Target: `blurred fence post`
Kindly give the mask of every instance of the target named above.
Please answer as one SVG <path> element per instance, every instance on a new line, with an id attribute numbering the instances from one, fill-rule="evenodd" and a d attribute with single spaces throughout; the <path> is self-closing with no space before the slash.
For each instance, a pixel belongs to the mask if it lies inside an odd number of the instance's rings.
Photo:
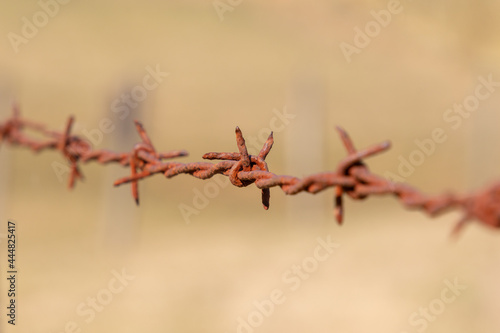
<path id="1" fill-rule="evenodd" d="M 496 90 L 488 98 L 480 102 L 477 110 L 469 116 L 474 125 L 470 127 L 470 132 L 466 134 L 466 167 L 468 176 L 466 185 L 471 190 L 478 188 L 499 177 L 500 156 L 496 144 L 500 136 L 498 133 L 498 128 L 500 124 L 500 114 L 498 111 L 500 108 L 500 89 Z M 500 81 L 500 72 L 493 72 L 492 77 L 495 82 Z M 486 74 L 480 76 L 487 77 Z M 464 122 L 469 120 L 465 119 Z"/>
<path id="2" fill-rule="evenodd" d="M 122 254 L 127 252 L 131 247 L 137 236 L 137 227 L 140 217 L 138 212 L 138 208 L 131 196 L 131 190 L 130 186 L 124 186 L 116 187 L 112 186 L 113 182 L 117 179 L 124 176 L 124 169 L 119 167 L 106 168 L 106 174 L 103 186 L 103 211 L 104 243 L 108 246 L 113 249 L 115 254 Z M 113 120 L 114 130 L 108 136 L 106 141 L 113 150 L 123 152 L 130 152 L 139 139 L 135 126 L 134 120 L 142 121 L 141 102 L 133 103 L 133 107 L 124 102 L 116 102 L 119 100 L 123 101 L 124 96 L 130 96 L 133 86 L 132 84 L 121 89 L 118 94 L 111 99 L 106 112 L 105 116 Z M 128 110 L 129 112 L 117 113 L 117 107 Z"/>
<path id="3" fill-rule="evenodd" d="M 320 171 L 325 170 L 325 165 L 326 111 L 326 90 L 324 82 L 320 74 L 307 73 L 302 75 L 293 83 L 287 105 L 289 113 L 297 116 L 290 123 L 286 133 L 285 156 L 286 174 L 291 174 L 301 177 Z M 288 202 L 287 211 L 290 219 L 302 224 L 315 225 L 321 225 L 325 219 L 325 200 L 318 200 L 318 196 L 291 196 L 287 198 Z"/>

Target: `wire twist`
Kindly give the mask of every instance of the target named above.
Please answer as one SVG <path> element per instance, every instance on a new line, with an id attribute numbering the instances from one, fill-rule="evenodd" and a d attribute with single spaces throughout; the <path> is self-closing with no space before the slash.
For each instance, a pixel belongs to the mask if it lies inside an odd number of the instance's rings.
<path id="1" fill-rule="evenodd" d="M 334 186 L 334 212 L 339 225 L 344 220 L 343 199 L 344 193 L 355 200 L 362 200 L 371 195 L 393 194 L 405 207 L 424 211 L 432 217 L 452 209 L 462 209 L 463 215 L 453 231 L 455 235 L 468 221 L 475 220 L 489 227 L 500 228 L 500 182 L 493 183 L 488 187 L 475 193 L 461 196 L 451 193 L 432 196 L 426 195 L 409 185 L 393 182 L 370 172 L 363 160 L 390 149 L 390 142 L 386 141 L 358 151 L 347 133 L 342 128 L 336 127 L 348 155 L 338 165 L 335 171 L 319 173 L 300 178 L 286 175 L 277 175 L 271 172 L 265 160 L 274 144 L 274 139 L 272 131 L 257 156 L 249 155 L 241 129 L 237 126 L 235 132 L 238 152 L 211 152 L 203 155 L 203 159 L 220 161 L 216 163 L 205 162 L 183 163 L 163 160 L 189 155 L 184 149 L 160 153 L 156 151 L 142 124 L 136 121 L 135 125 L 141 141 L 135 145 L 130 152 L 116 152 L 102 149 L 94 150 L 90 143 L 79 137 L 71 134 L 74 117 L 69 117 L 63 132 L 49 130 L 42 124 L 21 118 L 18 106 L 14 106 L 12 116 L 0 125 L 0 141 L 28 148 L 35 152 L 46 150 L 59 150 L 70 166 L 69 188 L 73 188 L 77 180 L 83 180 L 83 175 L 79 167 L 79 162 L 86 163 L 92 161 L 102 164 L 117 163 L 125 167 L 130 167 L 130 175 L 114 181 L 115 186 L 131 183 L 133 199 L 139 205 L 138 181 L 161 172 L 167 179 L 182 174 L 187 174 L 200 179 L 208 179 L 218 174 L 228 177 L 232 185 L 239 187 L 246 187 L 253 184 L 261 190 L 261 198 L 264 209 L 270 209 L 270 188 L 279 186 L 286 195 L 294 195 L 302 192 L 317 193 Z M 26 135 L 26 129 L 36 132 L 47 138 L 43 140 L 33 139 Z"/>

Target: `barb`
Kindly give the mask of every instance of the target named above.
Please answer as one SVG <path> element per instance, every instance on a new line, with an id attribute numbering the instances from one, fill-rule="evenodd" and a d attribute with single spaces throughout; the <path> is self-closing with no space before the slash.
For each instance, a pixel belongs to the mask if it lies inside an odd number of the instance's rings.
<path id="1" fill-rule="evenodd" d="M 167 159 L 188 155 L 187 151 L 183 150 L 172 151 L 165 153 L 156 153 L 147 134 L 140 123 L 136 122 L 136 127 L 142 142 L 135 145 L 133 149 L 130 153 L 118 153 L 103 149 L 93 150 L 91 144 L 77 136 L 71 135 L 71 131 L 74 120 L 74 117 L 70 116 L 62 133 L 55 131 L 47 130 L 44 125 L 20 118 L 19 108 L 14 105 L 12 117 L 2 124 L 0 124 L 0 143 L 6 142 L 12 145 L 26 147 L 36 152 L 49 149 L 52 150 L 59 150 L 69 163 L 70 167 L 70 171 L 68 187 L 73 188 L 77 180 L 83 180 L 83 175 L 80 170 L 78 164 L 80 162 L 87 163 L 85 162 L 95 161 L 101 164 L 116 163 L 126 166 L 130 166 L 132 175 L 136 174 L 137 169 L 142 169 L 148 164 L 147 160 L 161 161 Z M 24 132 L 30 130 L 49 138 L 45 140 L 37 140 L 30 137 Z M 139 199 L 137 181 L 132 181 L 132 194 L 137 204 L 139 203 Z"/>
<path id="2" fill-rule="evenodd" d="M 200 179 L 208 179 L 217 174 L 225 175 L 235 187 L 245 187 L 253 184 L 262 191 L 261 198 L 264 209 L 269 209 L 270 201 L 270 188 L 279 186 L 286 195 L 294 195 L 301 192 L 317 193 L 334 186 L 334 213 L 339 224 L 344 220 L 343 199 L 344 194 L 356 200 L 364 199 L 371 195 L 379 195 L 392 194 L 407 208 L 422 210 L 432 217 L 452 209 L 462 210 L 463 215 L 452 232 L 455 236 L 467 222 L 475 220 L 489 227 L 500 228 L 500 181 L 476 193 L 461 196 L 450 193 L 433 196 L 426 195 L 409 185 L 393 182 L 370 172 L 363 160 L 390 149 L 390 143 L 386 141 L 358 151 L 347 133 L 342 128 L 336 127 L 348 154 L 338 165 L 335 171 L 319 173 L 302 178 L 275 174 L 269 171 L 266 159 L 274 143 L 272 131 L 257 156 L 249 155 L 243 135 L 238 126 L 235 131 L 238 152 L 212 152 L 202 155 L 205 160 L 220 160 L 216 163 L 204 162 L 182 163 L 163 160 L 189 155 L 184 149 L 161 153 L 157 152 L 141 123 L 134 122 L 141 141 L 134 146 L 131 152 L 118 153 L 104 149 L 94 150 L 88 142 L 81 138 L 71 134 L 74 117 L 69 118 L 63 132 L 48 130 L 44 125 L 21 118 L 18 106 L 14 106 L 12 117 L 0 125 L 0 143 L 5 142 L 14 145 L 25 147 L 37 152 L 48 149 L 60 151 L 70 165 L 69 187 L 73 188 L 77 180 L 83 180 L 83 175 L 79 168 L 79 162 L 86 163 L 92 161 L 102 164 L 117 163 L 125 167 L 130 167 L 130 175 L 114 181 L 115 187 L 131 182 L 133 199 L 139 204 L 138 181 L 161 172 L 167 179 L 182 174 L 187 174 Z M 26 134 L 26 130 L 37 132 L 47 139 L 43 140 L 32 139 Z"/>

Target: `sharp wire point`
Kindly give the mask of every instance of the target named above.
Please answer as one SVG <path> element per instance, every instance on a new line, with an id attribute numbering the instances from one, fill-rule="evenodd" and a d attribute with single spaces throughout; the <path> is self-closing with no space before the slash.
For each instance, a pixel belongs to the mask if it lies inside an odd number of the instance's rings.
<path id="1" fill-rule="evenodd" d="M 476 193 L 459 197 L 468 199 L 458 200 L 459 196 L 446 193 L 441 195 L 429 196 L 408 185 L 394 182 L 370 172 L 364 163 L 364 159 L 385 151 L 392 145 L 389 140 L 358 151 L 347 132 L 340 126 L 335 127 L 348 153 L 338 164 L 336 171 L 319 173 L 300 178 L 292 176 L 278 175 L 270 172 L 265 160 L 274 143 L 272 130 L 257 157 L 249 154 L 244 138 L 239 126 L 235 128 L 238 152 L 207 153 L 203 155 L 203 159 L 218 160 L 216 163 L 204 162 L 183 163 L 163 160 L 186 156 L 188 151 L 179 150 L 158 154 L 141 122 L 134 121 L 141 140 L 128 152 L 118 152 L 102 149 L 94 149 L 86 140 L 70 133 L 75 120 L 73 116 L 68 117 L 63 131 L 48 130 L 44 124 L 31 121 L 21 117 L 19 105 L 13 102 L 11 117 L 0 124 L 0 138 L 2 143 L 29 148 L 34 152 L 46 150 L 57 150 L 70 164 L 70 172 L 68 186 L 73 188 L 78 180 L 83 180 L 83 175 L 79 168 L 79 163 L 87 163 L 92 161 L 102 164 L 116 163 L 129 168 L 130 175 L 114 181 L 114 186 L 130 183 L 134 200 L 139 205 L 139 181 L 158 173 L 170 178 L 183 173 L 201 179 L 208 179 L 217 175 L 228 177 L 233 186 L 244 187 L 254 184 L 262 190 L 261 198 L 264 209 L 270 209 L 270 187 L 280 187 L 285 194 L 292 195 L 302 192 L 306 192 L 314 194 L 332 187 L 335 187 L 335 204 L 334 215 L 340 225 L 344 219 L 344 208 L 342 200 L 344 194 L 355 200 L 360 200 L 372 195 L 380 195 L 391 194 L 404 205 L 409 208 L 416 208 L 434 216 L 452 209 L 465 209 L 466 215 L 453 229 L 452 234 L 454 238 L 469 221 L 473 220 L 490 227 L 500 228 L 500 182 L 494 183 Z M 41 134 L 42 138 L 35 139 L 26 134 L 27 130 Z"/>

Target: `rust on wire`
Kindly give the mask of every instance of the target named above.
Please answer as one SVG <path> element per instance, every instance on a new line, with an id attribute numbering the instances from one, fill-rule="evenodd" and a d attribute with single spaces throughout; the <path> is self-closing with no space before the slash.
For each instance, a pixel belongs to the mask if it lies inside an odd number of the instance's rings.
<path id="1" fill-rule="evenodd" d="M 500 228 L 500 181 L 476 193 L 461 196 L 450 193 L 432 196 L 426 195 L 408 185 L 394 182 L 370 172 L 363 160 L 390 149 L 390 143 L 386 141 L 358 151 L 347 133 L 342 128 L 336 127 L 348 155 L 339 163 L 335 171 L 319 173 L 300 178 L 271 173 L 265 160 L 274 143 L 272 131 L 258 155 L 249 155 L 241 129 L 237 126 L 235 132 L 238 152 L 210 152 L 202 156 L 206 160 L 219 160 L 215 163 L 205 162 L 183 163 L 164 160 L 189 155 L 184 149 L 161 153 L 156 151 L 142 124 L 136 121 L 135 125 L 141 141 L 134 146 L 131 152 L 119 153 L 102 149 L 93 149 L 89 142 L 71 133 L 74 117 L 69 117 L 63 132 L 49 130 L 42 124 L 21 118 L 18 106 L 14 106 L 12 116 L 0 125 L 0 142 L 26 147 L 36 152 L 48 149 L 60 151 L 70 166 L 69 187 L 73 188 L 77 180 L 83 180 L 83 175 L 79 168 L 79 163 L 94 161 L 101 164 L 117 163 L 125 167 L 130 167 L 130 175 L 115 181 L 114 186 L 131 183 L 133 199 L 139 204 L 138 182 L 147 177 L 160 173 L 169 178 L 182 174 L 187 174 L 200 179 L 208 179 L 218 174 L 228 177 L 232 185 L 239 187 L 245 187 L 253 184 L 262 191 L 261 198 L 264 209 L 268 210 L 270 201 L 270 188 L 279 186 L 286 195 L 292 195 L 302 192 L 317 193 L 331 187 L 334 187 L 334 213 L 339 225 L 343 220 L 343 196 L 346 195 L 355 200 L 360 200 L 372 195 L 393 194 L 405 207 L 421 210 L 432 216 L 457 208 L 463 212 L 462 217 L 454 229 L 454 235 L 469 221 L 475 220 L 489 227 Z M 26 129 L 41 134 L 46 140 L 39 140 L 31 138 L 25 133 Z"/>

